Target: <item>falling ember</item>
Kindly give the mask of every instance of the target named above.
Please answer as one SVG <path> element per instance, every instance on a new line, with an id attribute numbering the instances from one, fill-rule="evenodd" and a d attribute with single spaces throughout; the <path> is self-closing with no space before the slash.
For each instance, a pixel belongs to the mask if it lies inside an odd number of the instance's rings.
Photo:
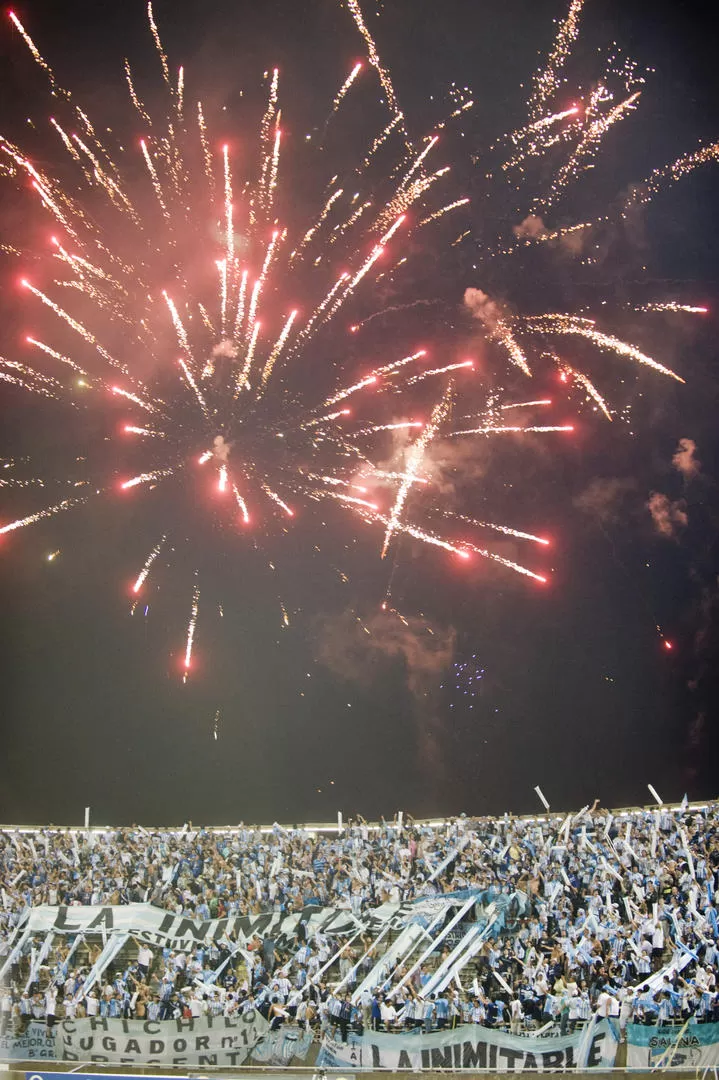
<path id="1" fill-rule="evenodd" d="M 233 485 L 233 492 L 238 506 L 242 515 L 244 524 L 248 524 L 250 520 L 246 502 L 235 485 Z"/>
<path id="2" fill-rule="evenodd" d="M 428 370 L 417 375 L 408 380 L 408 385 L 412 385 L 429 377 L 444 374 L 455 370 L 464 369 L 472 369 L 475 363 L 471 360 L 467 360 L 442 367 Z"/>
<path id="3" fill-rule="evenodd" d="M 263 483 L 261 486 L 266 495 L 280 507 L 288 516 L 293 517 L 295 512 L 267 485 Z"/>
<path id="4" fill-rule="evenodd" d="M 167 477 L 173 474 L 174 471 L 171 467 L 141 474 L 127 481 L 123 482 L 120 486 L 123 491 L 140 485 L 153 482 Z"/>
<path id="5" fill-rule="evenodd" d="M 435 405 L 428 423 L 419 437 L 409 450 L 406 456 L 406 477 L 401 483 L 387 525 L 381 550 L 381 558 L 386 556 L 393 533 L 399 524 L 403 508 L 409 494 L 413 480 L 421 468 L 425 452 L 431 441 L 448 415 L 451 403 L 451 386 L 448 386 L 441 400 Z"/>
<path id="6" fill-rule="evenodd" d="M 362 68 L 362 62 L 357 62 L 338 92 L 332 103 L 332 113 L 337 112 L 342 100 L 352 85 Z"/>
<path id="7" fill-rule="evenodd" d="M 478 434 L 482 435 L 508 433 L 539 433 L 570 432 L 574 430 L 573 425 L 541 426 L 492 426 L 479 427 L 466 430 L 453 431 L 448 433 L 447 437 L 454 437 Z"/>
<path id="8" fill-rule="evenodd" d="M 64 500 L 54 506 L 48 507 L 35 513 L 2 526 L 0 526 L 0 535 L 4 535 L 16 530 L 36 523 L 40 521 L 83 504 L 88 500 L 84 498 L 70 499 Z"/>
<path id="9" fill-rule="evenodd" d="M 152 566 L 159 555 L 166 538 L 164 535 L 149 554 L 132 588 L 135 594 L 139 593 L 149 574 Z"/>
<path id="10" fill-rule="evenodd" d="M 188 624 L 184 662 L 183 683 L 186 683 L 191 666 L 193 646 L 199 606 L 200 592 L 199 586 L 196 583 L 193 588 L 193 592 L 190 617 Z"/>
<path id="11" fill-rule="evenodd" d="M 324 408 L 331 407 L 352 394 L 377 383 L 377 375 L 373 374 L 348 387 L 339 391 L 333 396 L 324 401 L 322 407 Z"/>
<path id="12" fill-rule="evenodd" d="M 658 312 L 677 313 L 704 314 L 708 313 L 708 308 L 703 306 L 695 306 L 684 304 L 674 301 L 669 301 L 665 302 L 653 302 L 634 307 L 635 311 L 646 313 Z"/>

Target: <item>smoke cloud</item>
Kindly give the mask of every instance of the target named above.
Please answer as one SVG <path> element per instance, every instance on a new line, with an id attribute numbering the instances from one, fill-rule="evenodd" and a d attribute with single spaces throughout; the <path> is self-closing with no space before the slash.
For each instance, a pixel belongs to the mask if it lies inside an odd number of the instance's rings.
<path id="1" fill-rule="evenodd" d="M 231 340 L 222 340 L 213 347 L 211 353 L 213 359 L 223 358 L 235 360 L 239 352 Z"/>
<path id="2" fill-rule="evenodd" d="M 470 287 L 465 290 L 464 297 L 464 303 L 473 317 L 481 322 L 492 332 L 496 329 L 498 323 L 502 321 L 503 313 L 499 305 L 480 289 Z"/>
<path id="3" fill-rule="evenodd" d="M 513 234 L 519 239 L 536 239 L 544 236 L 547 232 L 546 226 L 540 216 L 533 214 L 529 214 L 520 224 L 512 227 Z"/>
<path id="4" fill-rule="evenodd" d="M 594 517 L 603 525 L 609 525 L 616 524 L 621 518 L 623 505 L 628 494 L 636 489 L 636 482 L 630 478 L 606 477 L 598 477 L 590 482 L 586 489 L 573 499 L 574 506 L 584 513 Z"/>
<path id="5" fill-rule="evenodd" d="M 673 502 L 664 494 L 659 492 L 652 492 L 646 505 L 651 515 L 655 529 L 661 535 L 669 539 L 676 539 L 680 531 L 688 526 L 688 518 L 682 501 Z"/>
<path id="6" fill-rule="evenodd" d="M 231 443 L 225 441 L 224 436 L 218 435 L 213 438 L 213 454 L 215 459 L 220 462 L 226 464 L 228 463 L 231 447 Z"/>
<path id="7" fill-rule="evenodd" d="M 437 677 L 450 665 L 453 659 L 456 635 L 455 627 L 431 628 L 423 619 L 413 616 L 399 618 L 398 614 L 382 612 L 361 620 L 353 610 L 347 610 L 341 614 L 323 619 L 316 642 L 316 658 L 336 674 L 353 681 L 366 681 L 382 660 L 400 660 L 404 665 L 408 690 L 418 699 L 424 698 Z"/>
<path id="8" fill-rule="evenodd" d="M 672 465 L 683 475 L 685 479 L 689 479 L 697 475 L 701 468 L 701 464 L 696 456 L 697 447 L 695 442 L 688 438 L 681 438 L 678 443 L 678 446 L 672 458 Z"/>

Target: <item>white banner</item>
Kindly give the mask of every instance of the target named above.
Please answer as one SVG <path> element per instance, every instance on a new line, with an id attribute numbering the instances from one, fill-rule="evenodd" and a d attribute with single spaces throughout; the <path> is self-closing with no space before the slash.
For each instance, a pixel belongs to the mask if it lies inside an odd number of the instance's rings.
<path id="1" fill-rule="evenodd" d="M 131 934 L 148 942 L 187 952 L 199 945 L 217 941 L 228 935 L 236 936 L 240 943 L 247 942 L 256 932 L 260 937 L 271 936 L 279 940 L 293 936 L 300 918 L 306 923 L 309 936 L 318 930 L 328 934 L 344 934 L 356 931 L 360 924 L 348 910 L 307 906 L 301 913 L 286 916 L 276 913 L 199 921 L 179 916 L 148 904 L 101 906 L 81 905 L 56 907 L 43 904 L 32 909 L 26 926 L 32 932 L 50 932 L 58 934 L 80 933 L 106 935 L 119 931 Z"/>
<path id="2" fill-rule="evenodd" d="M 548 1037 L 514 1036 L 477 1025 L 468 1025 L 427 1035 L 415 1034 L 368 1033 L 360 1038 L 349 1033 L 347 1043 L 325 1037 L 317 1059 L 317 1068 L 340 1068 L 430 1070 L 452 1070 L 465 1069 L 507 1072 L 528 1070 L 551 1071 L 584 1068 L 611 1068 L 614 1064 L 617 1046 L 617 1034 L 609 1021 L 603 1020 L 594 1025 L 587 1047 L 583 1047 L 584 1031 L 563 1037 Z"/>
<path id="3" fill-rule="evenodd" d="M 247 1061 L 252 1050 L 269 1032 L 269 1025 L 259 1012 L 253 1010 L 232 1019 L 221 1017 L 172 1021 L 112 1020 L 96 1018 L 60 1021 L 56 1028 L 57 1059 L 88 1062 L 111 1062 L 127 1064 L 208 1065 L 237 1066 Z"/>
<path id="4" fill-rule="evenodd" d="M 690 1023 L 686 1025 L 664 1025 L 656 1026 L 627 1024 L 627 1068 L 679 1067 L 692 1069 L 719 1066 L 719 1023 Z"/>
<path id="5" fill-rule="evenodd" d="M 87 905 L 60 906 L 40 905 L 31 909 L 25 928 L 27 933 L 50 932 L 56 934 L 96 934 L 105 937 L 117 931 L 128 933 L 149 943 L 181 951 L 189 951 L 198 946 L 230 936 L 243 945 L 255 934 L 272 937 L 281 945 L 293 938 L 299 921 L 305 922 L 308 938 L 318 931 L 328 935 L 351 934 L 362 928 L 377 930 L 397 914 L 407 919 L 429 919 L 443 908 L 455 907 L 462 901 L 456 897 L 439 896 L 398 904 L 386 903 L 363 914 L 361 921 L 346 909 L 309 905 L 300 912 L 285 916 L 278 912 L 258 915 L 199 921 L 174 914 L 148 904 L 139 904 L 95 906 Z"/>

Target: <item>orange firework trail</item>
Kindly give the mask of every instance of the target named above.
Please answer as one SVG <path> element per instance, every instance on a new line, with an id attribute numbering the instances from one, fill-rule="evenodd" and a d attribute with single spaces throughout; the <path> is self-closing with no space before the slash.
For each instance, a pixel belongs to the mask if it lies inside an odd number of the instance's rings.
<path id="1" fill-rule="evenodd" d="M 473 104 L 469 88 L 448 91 L 449 105 L 422 136 L 410 136 L 394 84 L 358 0 L 337 0 L 369 63 L 356 62 L 321 116 L 318 138 L 298 139 L 294 115 L 281 115 L 280 70 L 268 67 L 258 131 L 232 130 L 232 113 L 214 106 L 216 92 L 190 100 L 190 75 L 165 53 L 151 3 L 146 10 L 160 69 L 161 98 L 140 96 L 128 61 L 120 78 L 128 97 L 128 123 L 91 119 L 63 87 L 15 13 L 8 24 L 48 80 L 53 117 L 32 120 L 33 132 L 51 148 L 39 155 L 0 135 L 0 182 L 14 185 L 35 212 L 12 214 L 1 255 L 33 266 L 22 283 L 29 311 L 43 323 L 18 347 L 32 349 L 33 366 L 22 356 L 0 356 L 3 392 L 41 407 L 91 411 L 95 422 L 77 428 L 103 430 L 102 451 L 80 444 L 76 459 L 89 476 L 57 481 L 87 486 L 89 494 L 43 506 L 0 527 L 1 535 L 25 528 L 100 497 L 122 502 L 119 492 L 139 487 L 132 514 L 153 513 L 151 537 L 163 536 L 147 555 L 147 540 L 134 554 L 135 594 L 146 584 L 150 568 L 198 535 L 193 518 L 209 514 L 247 557 L 278 573 L 285 536 L 301 537 L 311 524 L 329 528 L 341 516 L 376 528 L 380 556 L 399 555 L 400 536 L 470 561 L 475 555 L 540 582 L 545 577 L 474 542 L 472 529 L 546 546 L 546 540 L 523 529 L 442 511 L 444 453 L 456 460 L 487 453 L 487 440 L 510 433 L 522 438 L 574 430 L 568 422 L 503 424 L 506 409 L 552 407 L 540 380 L 528 391 L 517 386 L 550 370 L 583 391 L 588 404 L 608 419 L 618 416 L 599 377 L 580 370 L 588 355 L 607 373 L 623 360 L 683 382 L 682 377 L 651 356 L 633 328 L 632 343 L 599 327 L 586 308 L 562 314 L 510 293 L 527 274 L 501 276 L 503 261 L 517 251 L 528 259 L 574 258 L 588 275 L 604 251 L 602 230 L 614 225 L 611 212 L 575 215 L 575 193 L 614 129 L 638 108 L 645 77 L 617 52 L 572 95 L 569 66 L 584 0 L 570 0 L 547 60 L 534 77 L 526 115 L 472 159 L 478 167 L 471 201 L 455 182 L 447 156 Z M 431 368 L 415 336 L 382 341 L 374 332 L 407 328 L 402 311 L 438 307 L 426 331 L 457 326 L 445 313 L 461 301 L 418 295 L 412 268 L 427 258 L 429 242 L 443 293 L 454 287 L 438 257 L 471 250 L 478 288 L 466 290 L 473 334 L 433 335 Z M 615 200 L 617 217 L 719 155 L 719 143 L 710 143 L 655 170 Z M 346 115 L 348 95 L 365 117 L 379 117 L 371 131 L 343 132 L 345 161 L 333 162 L 327 132 Z M 206 560 L 191 552 L 194 574 L 182 678 L 191 667 Z M 673 301 L 636 304 L 630 292 L 622 306 L 644 313 L 699 313 L 704 309 Z M 491 192 L 498 179 L 506 195 L 493 237 Z M 566 359 L 548 350 L 560 333 L 567 343 Z M 482 281 L 496 283 L 497 298 L 481 292 Z M 109 475 L 105 443 L 118 450 Z M 437 387 L 430 410 L 427 386 Z"/>
<path id="2" fill-rule="evenodd" d="M 199 608 L 200 592 L 199 586 L 196 583 L 193 588 L 190 617 L 188 624 L 184 659 L 183 682 L 187 681 L 191 665 L 194 639 Z"/>
<path id="3" fill-rule="evenodd" d="M 164 535 L 155 547 L 151 551 L 147 557 L 145 562 L 131 590 L 136 594 L 139 593 L 148 577 L 153 564 L 159 555 L 166 538 Z"/>

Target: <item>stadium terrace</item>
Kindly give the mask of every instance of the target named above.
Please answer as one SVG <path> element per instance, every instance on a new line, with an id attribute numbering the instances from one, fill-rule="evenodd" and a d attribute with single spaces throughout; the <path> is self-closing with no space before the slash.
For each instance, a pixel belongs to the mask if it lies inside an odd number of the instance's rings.
<path id="1" fill-rule="evenodd" d="M 0 1057 L 6 1060 L 42 1059 L 183 1065 L 314 1064 L 318 1067 L 546 1069 L 612 1066 L 620 1050 L 629 1065 L 719 1064 L 718 938 L 719 803 L 610 811 L 595 804 L 572 814 L 417 821 L 405 813 L 373 825 L 358 817 L 332 826 L 195 828 L 5 828 L 0 831 Z"/>

